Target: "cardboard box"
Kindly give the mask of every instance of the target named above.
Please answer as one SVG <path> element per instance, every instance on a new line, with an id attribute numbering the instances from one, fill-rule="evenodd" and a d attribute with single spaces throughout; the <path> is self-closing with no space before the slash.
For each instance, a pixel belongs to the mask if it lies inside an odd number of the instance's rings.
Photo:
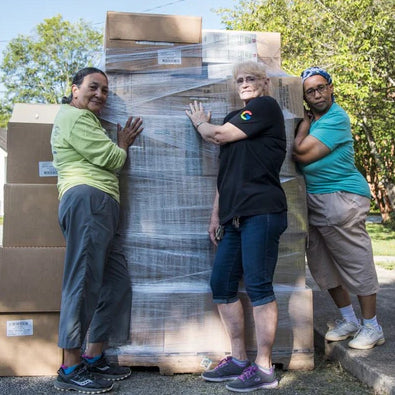
<path id="1" fill-rule="evenodd" d="M 4 213 L 3 236 L 3 247 L 65 247 L 65 241 L 58 222 L 58 193 L 56 185 L 42 184 L 5 184 L 4 189 Z"/>
<path id="2" fill-rule="evenodd" d="M 53 124 L 55 118 L 60 108 L 60 104 L 43 104 L 15 103 L 12 115 L 10 119 L 9 123 L 20 122 L 18 123 L 37 124 Z"/>
<path id="3" fill-rule="evenodd" d="M 229 102 L 230 96 L 233 92 L 233 86 L 226 78 L 213 80 L 199 76 L 188 75 L 166 71 L 140 74 L 132 73 L 108 73 L 109 83 L 111 90 L 121 102 L 115 102 L 111 96 L 106 107 L 111 106 L 112 111 L 122 106 L 130 112 L 137 113 L 145 112 L 149 114 L 156 109 L 157 114 L 165 107 L 166 111 L 166 116 L 173 115 L 179 115 L 188 105 L 190 101 L 196 99 L 202 101 L 209 99 L 213 99 L 217 101 Z"/>
<path id="4" fill-rule="evenodd" d="M 303 92 L 302 82 L 301 77 L 281 75 L 268 75 L 270 81 L 269 88 L 269 95 L 276 99 L 282 110 L 285 120 L 289 120 L 291 122 L 298 122 L 304 117 Z M 234 90 L 234 102 L 236 108 L 242 108 L 243 104 Z M 293 138 L 293 131 L 291 137 Z"/>
<path id="5" fill-rule="evenodd" d="M 105 41 L 106 63 L 106 71 L 150 71 L 179 68 L 188 68 L 195 69 L 192 73 L 200 73 L 201 60 L 201 46 L 202 34 L 201 29 L 202 17 L 152 14 L 115 12 L 109 11 L 106 18 Z"/>
<path id="6" fill-rule="evenodd" d="M 8 248 L 0 247 L 0 313 L 27 312 L 58 312 L 60 307 L 65 248 Z"/>
<path id="7" fill-rule="evenodd" d="M 283 177 L 297 177 L 301 175 L 301 174 L 296 163 L 293 159 L 293 149 L 295 133 L 296 128 L 301 119 L 296 117 L 292 118 L 285 119 L 286 143 L 286 155 L 279 174 Z"/>
<path id="8" fill-rule="evenodd" d="M 58 335 L 59 313 L 20 313 L 18 314 L 0 314 L 0 376 L 33 376 L 56 375 L 56 373 L 62 363 L 62 351 L 57 345 Z"/>
<path id="9" fill-rule="evenodd" d="M 280 33 L 274 32 L 256 32 L 244 31 L 222 30 L 202 30 L 202 44 L 203 62 L 211 64 L 231 64 L 244 61 L 260 61 L 266 64 L 271 68 L 277 69 L 281 68 L 281 37 Z"/>
<path id="10" fill-rule="evenodd" d="M 278 102 L 283 111 L 285 119 L 290 119 L 297 118 L 301 119 L 304 117 L 303 96 L 303 92 L 302 81 L 300 77 L 292 76 L 272 76 L 270 80 L 272 95 Z"/>
<path id="11" fill-rule="evenodd" d="M 52 154 L 50 142 L 52 127 L 55 117 L 59 109 L 60 105 L 26 104 L 16 103 L 12 115 L 8 124 L 7 141 L 7 183 L 14 183 L 57 184 L 57 175 L 56 171 L 52 165 Z"/>

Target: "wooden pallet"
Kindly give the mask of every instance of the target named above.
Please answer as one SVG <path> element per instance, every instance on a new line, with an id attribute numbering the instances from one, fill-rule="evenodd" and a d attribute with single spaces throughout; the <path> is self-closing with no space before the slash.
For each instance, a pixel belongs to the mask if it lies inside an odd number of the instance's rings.
<path id="1" fill-rule="evenodd" d="M 153 355 L 135 354 L 125 354 L 117 355 L 116 351 L 110 351 L 106 353 L 110 360 L 124 366 L 158 368 L 161 375 L 171 375 L 183 373 L 196 374 L 202 373 L 208 366 L 207 362 L 212 361 L 210 368 L 215 367 L 219 360 L 223 358 L 225 354 L 206 354 L 202 355 L 196 354 L 157 354 Z M 284 370 L 312 370 L 314 367 L 314 352 L 310 350 L 294 352 L 290 354 L 285 352 L 273 352 L 273 363 L 280 368 Z M 255 353 L 249 353 L 250 360 L 254 359 Z"/>

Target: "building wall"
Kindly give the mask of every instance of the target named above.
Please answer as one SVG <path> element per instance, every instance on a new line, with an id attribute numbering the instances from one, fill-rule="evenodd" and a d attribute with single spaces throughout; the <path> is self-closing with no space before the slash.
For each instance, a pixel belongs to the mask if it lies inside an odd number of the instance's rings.
<path id="1" fill-rule="evenodd" d="M 6 160 L 7 154 L 4 150 L 0 148 L 0 216 L 3 216 L 4 212 L 4 185 L 6 178 Z"/>

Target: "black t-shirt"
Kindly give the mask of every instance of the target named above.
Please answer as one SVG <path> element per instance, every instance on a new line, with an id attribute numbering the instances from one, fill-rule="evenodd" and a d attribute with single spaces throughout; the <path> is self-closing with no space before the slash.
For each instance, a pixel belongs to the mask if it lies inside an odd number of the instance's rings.
<path id="1" fill-rule="evenodd" d="M 224 123 L 229 122 L 244 132 L 248 137 L 242 140 L 225 144 L 220 147 L 220 165 L 217 183 L 219 194 L 219 215 L 221 224 L 226 223 L 235 216 L 239 217 L 282 212 L 287 210 L 286 198 L 280 182 L 279 173 L 286 154 L 286 138 L 283 114 L 277 102 L 272 97 L 264 96 L 253 99 L 243 109 L 232 112 L 225 117 Z"/>

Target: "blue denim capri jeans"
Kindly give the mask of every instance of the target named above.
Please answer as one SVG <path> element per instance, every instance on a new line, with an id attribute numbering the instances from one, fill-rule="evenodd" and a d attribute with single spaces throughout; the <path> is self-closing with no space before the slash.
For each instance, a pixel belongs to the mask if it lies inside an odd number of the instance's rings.
<path id="1" fill-rule="evenodd" d="M 272 283 L 275 268 L 277 263 L 280 237 L 287 227 L 287 212 L 281 212 L 245 217 L 241 217 L 239 226 L 233 224 L 233 220 L 225 224 L 224 238 L 219 242 L 216 256 L 214 262 L 210 283 L 213 295 L 213 303 L 232 303 L 238 300 L 239 281 L 244 277 L 244 282 L 247 294 L 253 306 L 264 305 L 275 300 Z"/>

